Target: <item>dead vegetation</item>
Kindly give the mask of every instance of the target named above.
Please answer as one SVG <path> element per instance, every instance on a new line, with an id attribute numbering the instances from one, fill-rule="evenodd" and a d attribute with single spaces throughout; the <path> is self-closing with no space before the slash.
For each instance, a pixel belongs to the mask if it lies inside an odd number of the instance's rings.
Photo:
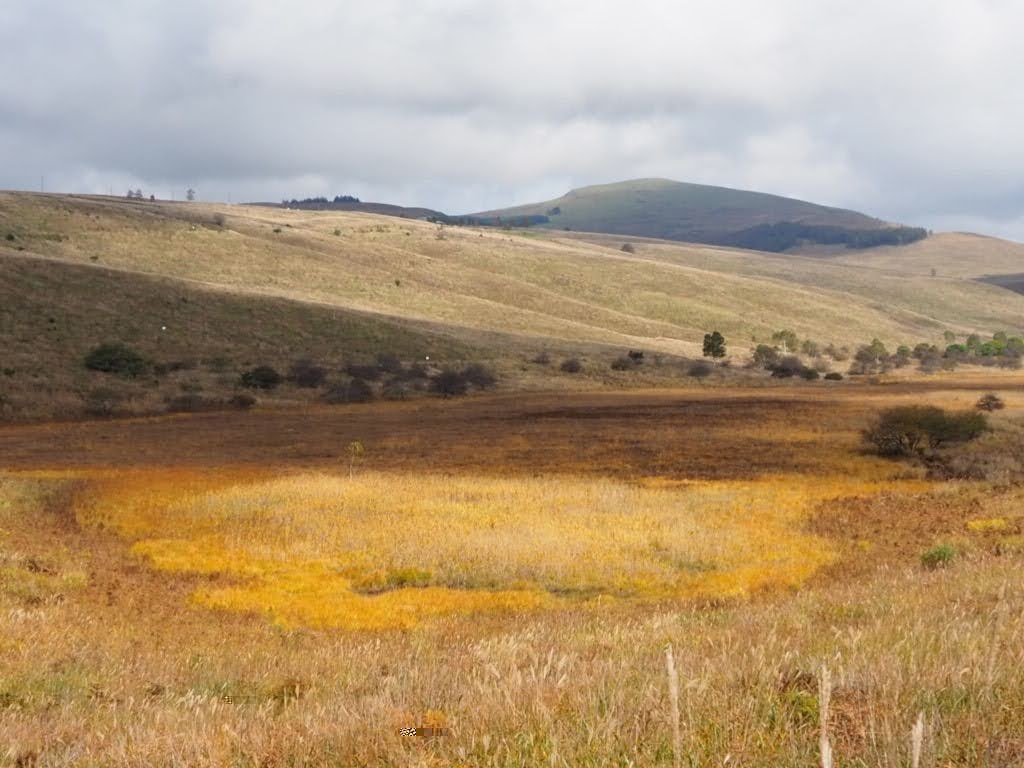
<path id="1" fill-rule="evenodd" d="M 953 410 L 971 406 L 991 381 L 958 388 L 914 387 L 677 392 L 485 397 L 470 401 L 375 404 L 304 412 L 212 413 L 127 421 L 5 427 L 0 434 L 6 472 L 0 482 L 0 763 L 54 765 L 673 765 L 818 765 L 823 721 L 835 764 L 906 765 L 920 749 L 920 765 L 1012 765 L 1024 758 L 1024 687 L 1021 490 L 1016 484 L 927 479 L 925 469 L 861 452 L 860 431 L 882 408 L 918 401 Z M 363 599 L 378 618 L 421 612 L 405 629 L 339 629 L 328 608 Z M 1021 406 L 1019 391 L 1003 389 L 994 431 L 970 444 L 974 449 L 1014 428 Z M 737 594 L 722 587 L 791 565 L 806 572 Z M 685 599 L 657 587 L 682 572 L 706 589 Z M 943 568 L 923 568 L 920 554 L 939 545 L 957 553 Z M 821 668 L 831 671 L 828 717 L 822 718 Z M 445 602 L 455 586 L 462 606 Z"/>

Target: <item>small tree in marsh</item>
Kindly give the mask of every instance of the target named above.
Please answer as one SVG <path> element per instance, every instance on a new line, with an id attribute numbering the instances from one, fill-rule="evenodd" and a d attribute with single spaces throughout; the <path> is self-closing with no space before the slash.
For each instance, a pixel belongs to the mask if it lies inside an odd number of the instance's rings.
<path id="1" fill-rule="evenodd" d="M 967 442 L 976 438 L 988 429 L 987 418 L 983 414 L 970 411 L 949 413 L 935 406 L 900 406 L 883 411 L 874 425 L 863 433 L 864 439 L 882 456 L 908 456 L 922 453 L 926 447 L 934 450 L 949 444 Z"/>
<path id="2" fill-rule="evenodd" d="M 982 411 L 991 412 L 1005 408 L 1005 404 L 1001 398 L 995 393 L 987 393 L 978 400 L 975 407 Z"/>

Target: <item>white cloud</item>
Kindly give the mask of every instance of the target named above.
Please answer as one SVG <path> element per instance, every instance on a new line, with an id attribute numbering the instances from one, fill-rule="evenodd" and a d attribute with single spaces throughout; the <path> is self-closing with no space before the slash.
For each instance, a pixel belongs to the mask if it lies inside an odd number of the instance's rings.
<path id="1" fill-rule="evenodd" d="M 1024 206 L 1024 107 L 1014 77 L 1024 64 L 1017 37 L 1024 24 L 1024 5 L 1008 0 L 902 0 L 899 4 L 877 0 L 716 0 L 611 2 L 604 0 L 380 0 L 376 2 L 308 0 L 297 7 L 267 0 L 200 1 L 114 0 L 96 4 L 51 0 L 45 16 L 32 0 L 8 0 L 0 9 L 0 84 L 0 187 L 35 187 L 42 173 L 71 189 L 97 191 L 130 183 L 157 190 L 197 185 L 204 197 L 265 198 L 336 192 L 461 212 L 516 203 L 563 192 L 567 186 L 649 175 L 752 188 L 861 209 L 884 218 L 926 223 L 964 216 L 982 229 L 1024 239 L 1020 213 Z"/>

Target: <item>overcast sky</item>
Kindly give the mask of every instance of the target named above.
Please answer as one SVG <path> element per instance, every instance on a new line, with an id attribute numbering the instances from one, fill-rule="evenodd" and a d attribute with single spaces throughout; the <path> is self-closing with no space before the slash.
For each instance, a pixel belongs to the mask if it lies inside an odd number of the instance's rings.
<path id="1" fill-rule="evenodd" d="M 883 218 L 942 229 L 967 229 L 1024 240 L 1024 45 L 1024 3 L 1017 0 L 461 0 L 274 0 L 1 0 L 0 13 L 0 188 L 38 189 L 44 175 L 47 190 L 122 194 L 130 187 L 179 200 L 190 185 L 206 200 L 263 200 L 339 194 L 461 213 L 557 197 L 574 186 L 652 176 L 766 191 L 857 209 Z"/>

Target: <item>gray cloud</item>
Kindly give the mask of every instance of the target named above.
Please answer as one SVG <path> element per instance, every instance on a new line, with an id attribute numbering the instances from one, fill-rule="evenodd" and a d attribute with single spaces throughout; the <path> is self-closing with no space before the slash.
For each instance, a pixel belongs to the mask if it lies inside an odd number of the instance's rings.
<path id="1" fill-rule="evenodd" d="M 0 7 L 0 187 L 35 188 L 44 173 L 50 189 L 120 193 L 130 185 L 167 196 L 195 185 L 203 199 L 263 199 L 337 193 L 463 212 L 557 196 L 571 186 L 654 175 L 787 194 L 937 228 L 963 226 L 1024 240 L 1024 104 L 1014 79 L 1024 63 L 1016 37 L 1024 22 L 1024 6 L 1010 0 L 902 0 L 899 4 L 874 0 L 716 0 L 607 2 L 600 0 L 379 0 L 375 2 L 308 0 L 296 7 L 266 0 L 81 2 L 9 0 Z"/>

